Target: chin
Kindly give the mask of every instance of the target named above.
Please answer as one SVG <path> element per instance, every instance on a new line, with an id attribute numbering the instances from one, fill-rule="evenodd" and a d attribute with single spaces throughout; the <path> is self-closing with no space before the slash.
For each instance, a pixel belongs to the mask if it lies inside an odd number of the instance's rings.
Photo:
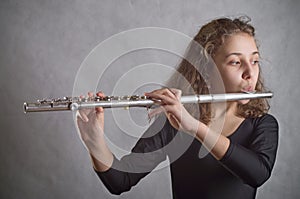
<path id="1" fill-rule="evenodd" d="M 244 105 L 248 103 L 249 103 L 250 100 L 248 99 L 244 100 L 239 100 L 238 103 Z"/>

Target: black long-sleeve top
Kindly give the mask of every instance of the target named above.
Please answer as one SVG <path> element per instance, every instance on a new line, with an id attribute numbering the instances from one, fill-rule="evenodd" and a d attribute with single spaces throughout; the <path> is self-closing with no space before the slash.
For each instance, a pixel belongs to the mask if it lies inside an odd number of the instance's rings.
<path id="1" fill-rule="evenodd" d="M 209 153 L 202 146 L 201 142 L 185 133 L 179 132 L 171 126 L 165 117 L 159 117 L 138 141 L 132 150 L 131 154 L 125 156 L 119 160 L 114 157 L 113 165 L 110 169 L 104 172 L 97 172 L 99 177 L 110 192 L 114 194 L 120 194 L 127 191 L 149 173 L 161 162 L 168 156 L 170 161 L 170 166 L 173 196 L 174 199 L 192 198 L 213 199 L 226 199 L 255 198 L 257 187 L 261 186 L 270 176 L 275 160 L 278 143 L 278 124 L 276 120 L 273 116 L 267 114 L 261 117 L 245 119 L 235 132 L 228 137 L 230 140 L 230 146 L 222 159 L 218 161 Z"/>

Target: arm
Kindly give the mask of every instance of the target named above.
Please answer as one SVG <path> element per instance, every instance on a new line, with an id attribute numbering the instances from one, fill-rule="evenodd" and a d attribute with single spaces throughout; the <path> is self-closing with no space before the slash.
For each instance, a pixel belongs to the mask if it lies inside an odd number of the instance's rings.
<path id="1" fill-rule="evenodd" d="M 111 167 L 113 160 L 113 155 L 107 146 L 105 142 L 103 128 L 104 130 L 104 111 L 102 107 L 92 109 L 84 109 L 77 112 L 77 123 L 80 136 L 88 151 L 89 152 L 95 169 L 99 171 L 103 171 L 107 170 Z M 96 96 L 105 97 L 103 93 L 99 92 Z M 89 92 L 88 95 L 89 97 L 93 97 L 93 93 Z"/>
<path id="2" fill-rule="evenodd" d="M 258 187 L 268 180 L 271 174 L 275 161 L 278 144 L 278 124 L 275 118 L 270 115 L 266 115 L 259 118 L 256 118 L 253 127 L 253 132 L 251 138 L 249 147 L 245 147 L 235 143 L 227 137 L 216 133 L 210 128 L 200 122 L 196 131 L 195 132 L 196 137 L 210 152 L 215 158 L 221 162 L 223 166 L 236 176 L 240 178 L 243 182 L 253 187 Z M 194 132 L 192 129 L 188 132 Z"/>
<path id="3" fill-rule="evenodd" d="M 112 166 L 107 170 L 103 172 L 95 170 L 98 176 L 110 192 L 118 195 L 126 191 L 130 190 L 132 186 L 136 185 L 139 181 L 153 170 L 158 164 L 166 159 L 166 155 L 163 149 L 164 143 L 165 138 L 164 137 L 169 130 L 171 130 L 170 125 L 164 125 L 166 120 L 162 118 L 164 117 L 159 117 L 144 134 L 138 141 L 132 150 L 130 154 L 123 157 L 119 160 L 114 156 Z"/>
<path id="4" fill-rule="evenodd" d="M 226 153 L 222 159 L 221 158 L 221 163 L 233 173 L 240 178 L 246 183 L 253 187 L 259 187 L 270 177 L 275 161 L 278 143 L 278 124 L 275 118 L 269 115 L 265 115 L 260 118 L 257 118 L 251 142 L 249 148 L 246 148 L 230 141 L 230 145 Z"/>
<path id="5" fill-rule="evenodd" d="M 230 141 L 228 138 L 215 132 L 209 127 L 192 116 L 189 113 L 180 102 L 181 95 L 181 91 L 177 89 L 168 88 L 156 90 L 150 93 L 144 94 L 149 97 L 159 104 L 160 106 L 152 111 L 150 114 L 150 117 L 164 112 L 170 123 L 174 128 L 180 130 L 189 134 L 197 138 L 210 152 L 217 160 L 221 159 L 224 155 L 229 147 Z M 217 124 L 216 127 L 221 126 Z"/>
<path id="6" fill-rule="evenodd" d="M 94 169 L 97 174 L 109 191 L 114 194 L 120 194 L 125 191 L 127 191 L 141 179 L 149 173 L 161 162 L 167 158 L 163 149 L 165 139 L 163 136 L 170 130 L 172 130 L 169 125 L 164 125 L 167 124 L 165 117 L 159 117 L 146 132 L 133 149 L 131 154 L 124 156 L 120 161 L 115 157 L 107 146 L 104 137 L 104 110 L 100 106 L 100 108 L 81 110 L 78 112 L 77 121 L 79 131 L 81 138 L 90 154 Z M 103 97 L 104 93 L 97 93 L 97 95 Z M 91 98 L 94 93 L 88 93 Z"/>
<path id="7" fill-rule="evenodd" d="M 257 187 L 263 184 L 269 177 L 274 164 L 278 142 L 278 125 L 276 120 L 272 116 L 267 115 L 258 119 L 254 131 L 254 136 L 250 148 L 246 148 L 233 143 L 227 137 L 214 132 L 213 128 L 210 128 L 203 123 L 197 120 L 190 115 L 180 102 L 180 98 L 181 94 L 180 90 L 174 89 L 161 89 L 146 94 L 155 100 L 159 100 L 158 102 L 161 106 L 152 112 L 152 115 L 159 114 L 163 111 L 174 128 L 179 129 L 194 136 L 209 150 L 212 155 L 234 174 L 240 178 L 246 183 L 254 187 Z"/>

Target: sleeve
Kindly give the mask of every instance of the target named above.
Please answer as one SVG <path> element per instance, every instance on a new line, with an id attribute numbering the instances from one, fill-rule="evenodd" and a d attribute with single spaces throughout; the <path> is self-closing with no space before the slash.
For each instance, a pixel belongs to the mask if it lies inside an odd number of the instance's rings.
<path id="1" fill-rule="evenodd" d="M 278 124 L 276 120 L 273 116 L 269 115 L 265 115 L 258 119 L 257 124 L 254 125 L 253 134 L 250 144 L 247 148 L 237 144 L 230 142 L 230 145 L 224 157 L 220 160 L 222 164 L 234 174 L 244 181 L 244 183 L 248 184 L 253 187 L 257 187 L 261 186 L 264 182 L 268 180 L 271 174 L 275 161 L 278 144 Z"/>
<path id="2" fill-rule="evenodd" d="M 153 170 L 158 164 L 166 159 L 166 155 L 163 148 L 165 141 L 165 136 L 167 132 L 170 128 L 166 119 L 167 118 L 160 116 L 162 117 L 157 118 L 154 122 L 150 127 L 138 141 L 132 150 L 130 154 L 123 157 L 119 160 L 114 156 L 113 164 L 111 168 L 104 172 L 98 172 L 95 170 L 98 176 L 109 191 L 110 193 L 118 195 L 122 193 L 130 190 L 132 186 L 136 185 L 139 181 Z"/>

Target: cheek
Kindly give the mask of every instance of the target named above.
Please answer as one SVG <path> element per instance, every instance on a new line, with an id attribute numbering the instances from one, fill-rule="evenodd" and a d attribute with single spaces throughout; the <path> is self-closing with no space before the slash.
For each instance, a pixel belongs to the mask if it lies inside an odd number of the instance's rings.
<path id="1" fill-rule="evenodd" d="M 240 74 L 232 72 L 225 72 L 227 73 L 223 73 L 222 76 L 223 81 L 225 85 L 225 88 L 229 89 L 232 88 L 236 87 L 236 84 L 237 86 L 240 82 L 239 74 L 240 76 Z"/>
<path id="2" fill-rule="evenodd" d="M 256 72 L 255 77 L 255 82 L 257 83 L 259 75 L 259 68 Z"/>

